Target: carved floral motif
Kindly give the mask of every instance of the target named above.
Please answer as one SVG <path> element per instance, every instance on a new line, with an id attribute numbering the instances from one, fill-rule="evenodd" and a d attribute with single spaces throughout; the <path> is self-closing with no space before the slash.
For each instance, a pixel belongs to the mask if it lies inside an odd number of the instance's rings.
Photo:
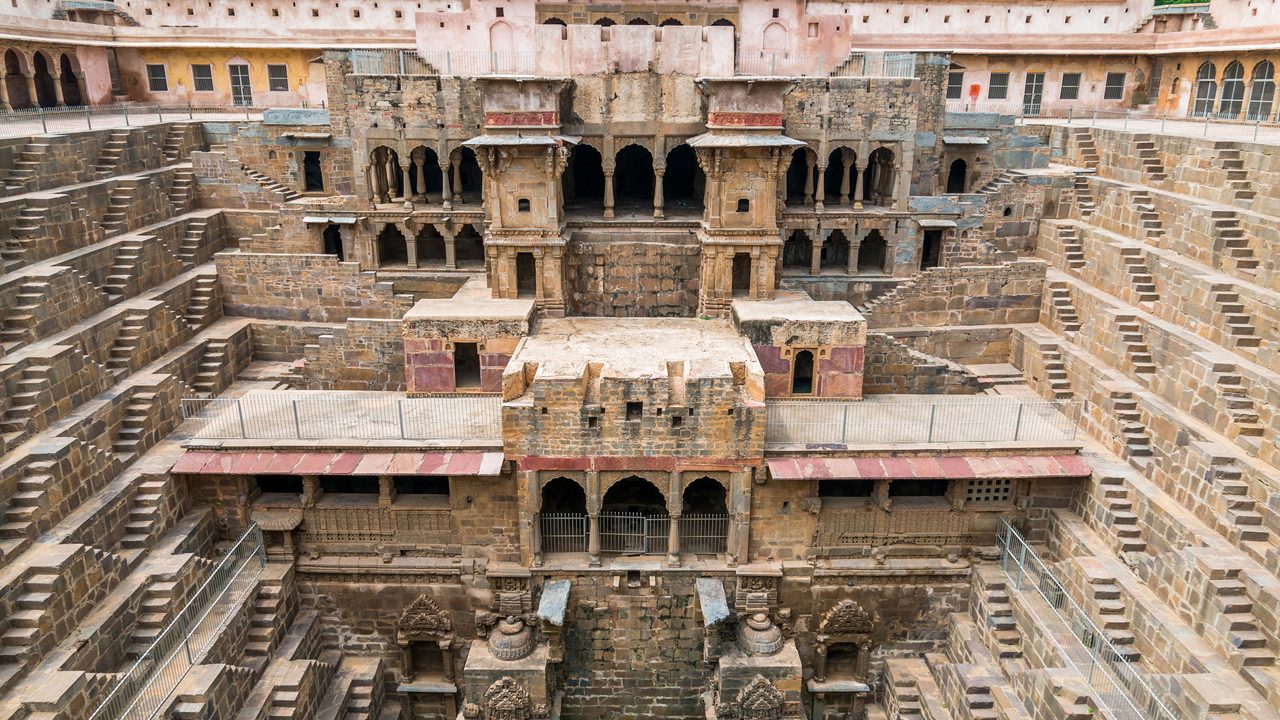
<path id="1" fill-rule="evenodd" d="M 430 596 L 424 593 L 407 606 L 400 617 L 398 623 L 401 633 L 409 635 L 431 635 L 435 636 L 446 635 L 452 631 L 451 621 L 447 615 L 434 601 Z"/>

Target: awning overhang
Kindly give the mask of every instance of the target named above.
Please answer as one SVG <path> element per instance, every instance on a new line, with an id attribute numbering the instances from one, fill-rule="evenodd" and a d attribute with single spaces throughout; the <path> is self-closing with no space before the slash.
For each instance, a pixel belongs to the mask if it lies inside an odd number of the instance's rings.
<path id="1" fill-rule="evenodd" d="M 943 139 L 944 144 L 953 145 L 989 145 L 989 138 L 978 136 L 944 136 Z"/>
<path id="2" fill-rule="evenodd" d="M 1043 455 L 1039 456 L 964 456 L 873 458 L 780 458 L 767 460 L 771 477 L 781 480 L 845 479 L 865 479 L 872 480 L 1005 478 L 1024 479 L 1051 478 L 1087 478 L 1092 473 L 1088 465 L 1079 455 Z"/>
<path id="3" fill-rule="evenodd" d="M 945 229 L 956 228 L 957 224 L 954 220 L 944 219 L 923 218 L 916 221 L 919 227 L 926 229 Z"/>
<path id="4" fill-rule="evenodd" d="M 326 224 L 330 223 L 340 225 L 354 225 L 357 220 L 353 217 L 317 216 L 304 216 L 303 221 L 306 224 Z"/>
<path id="5" fill-rule="evenodd" d="M 215 452 L 191 451 L 183 455 L 171 468 L 171 473 L 210 475 L 250 475 L 267 474 L 298 475 L 414 475 L 493 476 L 500 474 L 504 458 L 501 452 L 456 452 L 434 453 L 410 452 L 266 452 L 244 451 Z"/>
<path id="6" fill-rule="evenodd" d="M 582 139 L 577 136 L 549 135 L 522 135 L 484 134 L 465 141 L 461 144 L 468 147 L 507 146 L 548 146 L 577 145 Z"/>
<path id="7" fill-rule="evenodd" d="M 693 148 L 705 147 L 709 148 L 718 147 L 797 147 L 806 145 L 805 142 L 783 135 L 768 134 L 770 135 L 737 133 L 705 133 L 686 140 L 686 144 Z"/>

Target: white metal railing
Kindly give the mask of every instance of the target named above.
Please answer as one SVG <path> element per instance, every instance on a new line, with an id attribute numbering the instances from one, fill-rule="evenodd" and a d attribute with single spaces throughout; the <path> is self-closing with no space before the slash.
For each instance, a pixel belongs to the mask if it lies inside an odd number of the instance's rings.
<path id="1" fill-rule="evenodd" d="M 1012 116 L 1021 120 L 1087 127 L 1102 127 L 1194 137 L 1274 142 L 1280 139 L 1280 118 L 1269 111 L 1265 114 L 1247 108 L 1239 114 L 1228 116 L 1213 112 L 1196 112 L 1193 108 L 1184 116 L 1174 113 L 1094 107 L 1078 104 L 1065 105 L 1045 99 L 1037 102 L 997 101 L 982 100 L 975 102 L 952 99 L 947 101 L 947 112 L 952 113 L 995 113 Z"/>
<path id="2" fill-rule="evenodd" d="M 188 601 L 130 668 L 116 680 L 105 700 L 94 711 L 89 720 L 151 720 L 162 710 L 166 700 L 196 662 L 200 661 L 220 635 L 228 620 L 235 603 L 227 602 L 232 595 L 251 590 L 260 576 L 266 560 L 261 531 L 257 525 L 251 525 L 235 542 Z"/>
<path id="3" fill-rule="evenodd" d="M 1076 437 L 1076 425 L 1073 419 L 1080 409 L 1077 402 L 1060 403 L 982 396 L 933 401 L 866 400 L 861 401 L 805 400 L 772 400 L 767 402 L 765 443 L 770 444 L 842 444 L 948 442 L 1070 441 Z"/>
<path id="4" fill-rule="evenodd" d="M 539 58 L 538 53 L 522 51 L 424 51 L 385 49 L 348 50 L 353 75 L 472 77 L 476 76 L 505 75 L 555 74 L 564 72 L 563 58 L 556 54 Z"/>
<path id="5" fill-rule="evenodd" d="M 345 391 L 284 391 L 251 393 L 238 398 L 186 398 L 181 401 L 184 419 L 195 420 L 192 436 L 201 439 L 338 439 L 501 440 L 501 397 L 497 395 L 459 395 L 407 398 L 397 393 Z"/>
<path id="6" fill-rule="evenodd" d="M 38 134 L 140 126 L 169 122 L 208 120 L 209 121 L 250 120 L 261 119 L 260 111 L 250 107 L 224 105 L 218 106 L 188 104 L 184 105 L 140 104 L 122 104 L 75 106 L 48 108 L 33 107 L 0 112 L 0 137 L 18 137 Z"/>
<path id="7" fill-rule="evenodd" d="M 602 512 L 599 516 L 600 548 L 602 553 L 621 554 L 661 555 L 667 553 L 670 523 L 670 517 L 663 515 L 655 515 L 638 512 Z"/>
<path id="8" fill-rule="evenodd" d="M 1093 690 L 1092 697 L 1114 720 L 1183 720 L 1162 699 L 1159 693 L 1109 640 L 1083 609 L 1070 598 L 1064 587 L 1035 551 L 1009 522 L 1002 518 L 997 533 L 997 542 L 1001 550 L 1001 567 L 1012 583 L 1015 592 L 1033 591 L 1042 600 L 1054 617 L 1035 618 L 1040 627 L 1055 639 L 1066 659 Z M 1028 610 L 1035 614 L 1034 604 L 1028 604 Z"/>
<path id="9" fill-rule="evenodd" d="M 915 75 L 916 54 L 909 52 L 853 52 L 842 58 L 834 68 L 820 52 L 816 54 L 781 51 L 760 51 L 756 52 L 739 52 L 735 64 L 735 75 L 740 76 L 820 77 L 911 78 Z"/>

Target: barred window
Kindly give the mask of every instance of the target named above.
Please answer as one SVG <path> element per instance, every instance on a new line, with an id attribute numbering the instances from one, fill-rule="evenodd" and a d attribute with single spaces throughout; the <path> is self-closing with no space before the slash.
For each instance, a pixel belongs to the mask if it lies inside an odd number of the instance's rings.
<path id="1" fill-rule="evenodd" d="M 212 66 L 208 64 L 196 64 L 191 66 L 193 82 L 193 90 L 199 92 L 210 92 L 214 90 L 212 70 Z"/>
<path id="2" fill-rule="evenodd" d="M 161 64 L 146 64 L 146 70 L 149 92 L 168 92 L 167 77 L 167 69 L 165 65 Z"/>
<path id="3" fill-rule="evenodd" d="M 1124 89 L 1126 77 L 1126 73 L 1113 72 L 1107 74 L 1104 92 L 1104 99 L 1109 100 L 1116 100 L 1123 99 L 1124 95 Z"/>
<path id="4" fill-rule="evenodd" d="M 1009 80 L 1009 72 L 993 72 L 990 77 L 990 81 L 988 93 L 988 99 L 1001 100 L 1007 99 L 1007 95 Z"/>
<path id="5" fill-rule="evenodd" d="M 960 71 L 953 71 L 949 73 L 946 94 L 946 99 L 961 99 L 963 95 L 964 72 Z"/>
<path id="6" fill-rule="evenodd" d="M 1081 73 L 1076 72 L 1074 73 L 1063 73 L 1060 94 L 1060 99 L 1065 100 L 1077 100 L 1082 76 Z"/>
<path id="7" fill-rule="evenodd" d="M 1012 478 L 983 478 L 969 480 L 966 489 L 966 503 L 985 504 L 1008 503 L 1012 496 Z"/>
<path id="8" fill-rule="evenodd" d="M 279 64 L 267 64 L 268 80 L 268 90 L 272 92 L 283 92 L 289 90 L 288 73 L 287 65 Z"/>

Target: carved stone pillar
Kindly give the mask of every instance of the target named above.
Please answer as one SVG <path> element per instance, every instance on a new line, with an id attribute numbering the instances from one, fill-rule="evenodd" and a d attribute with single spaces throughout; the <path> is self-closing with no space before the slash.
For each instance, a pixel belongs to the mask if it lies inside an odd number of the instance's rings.
<path id="1" fill-rule="evenodd" d="M 406 240 L 406 244 L 407 264 L 409 268 L 414 269 L 418 268 L 418 257 L 417 234 L 411 231 L 409 223 L 408 222 L 398 225 Z"/>
<path id="2" fill-rule="evenodd" d="M 678 469 L 669 473 L 668 511 L 669 515 L 668 554 L 668 564 L 676 568 L 680 563 L 680 542 L 679 525 L 683 512 L 682 473 Z"/>
<path id="3" fill-rule="evenodd" d="M 381 173 L 384 184 L 385 182 L 384 202 L 390 202 L 395 196 L 395 165 L 392 160 L 389 152 L 383 160 Z"/>
<path id="4" fill-rule="evenodd" d="M 856 274 L 857 270 L 857 259 L 861 241 L 857 238 L 851 236 L 849 240 L 849 254 L 847 260 L 847 274 L 852 275 Z"/>
<path id="5" fill-rule="evenodd" d="M 607 219 L 614 217 L 614 184 L 613 182 L 614 174 L 613 170 L 606 170 L 604 173 L 604 197 L 603 202 L 604 204 L 603 217 Z"/>
<path id="6" fill-rule="evenodd" d="M 839 201 L 842 204 L 848 204 L 850 199 L 850 178 L 852 163 L 852 153 L 847 149 L 841 149 L 841 157 L 843 166 L 840 190 L 841 195 Z"/>
<path id="7" fill-rule="evenodd" d="M 814 194 L 815 200 L 814 204 L 815 210 L 820 211 L 824 210 L 825 188 L 825 174 L 827 167 L 824 163 L 817 166 L 818 172 Z"/>
<path id="8" fill-rule="evenodd" d="M 859 163 L 855 165 L 856 181 L 856 185 L 854 193 L 854 209 L 859 210 L 863 209 L 864 183 L 864 172 L 866 167 L 865 163 Z"/>
<path id="9" fill-rule="evenodd" d="M 456 233 L 451 231 L 441 230 L 441 233 L 444 239 L 445 257 L 445 268 L 449 270 L 456 270 Z"/>
<path id="10" fill-rule="evenodd" d="M 421 202 L 427 202 L 427 197 L 425 191 L 425 157 L 421 154 L 416 153 L 410 158 L 414 166 L 416 183 L 419 191 L 413 195 L 413 200 Z"/>
<path id="11" fill-rule="evenodd" d="M 38 95 L 34 75 L 32 72 L 24 75 L 27 84 L 28 92 L 28 96 L 33 107 L 39 107 Z"/>
<path id="12" fill-rule="evenodd" d="M 452 164 L 452 182 L 451 186 L 453 191 L 453 203 L 462 204 L 461 185 L 460 167 L 461 157 L 459 154 L 459 161 Z"/>
<path id="13" fill-rule="evenodd" d="M 599 519 L 599 515 L 601 508 L 601 502 L 599 484 L 599 475 L 597 471 L 589 471 L 587 475 L 587 507 L 589 519 L 588 542 L 589 565 L 594 566 L 600 566 L 601 545 Z"/>
<path id="14" fill-rule="evenodd" d="M 409 173 L 409 165 L 406 163 L 399 166 L 401 177 L 401 188 L 400 199 L 405 200 L 409 199 L 411 195 Z"/>
<path id="15" fill-rule="evenodd" d="M 60 74 L 53 75 L 56 106 L 59 107 L 65 107 L 64 93 L 63 91 Z"/>
<path id="16" fill-rule="evenodd" d="M 813 235 L 811 242 L 810 265 L 810 274 L 815 275 L 820 274 L 821 262 L 821 253 L 824 242 L 824 231 L 820 225 Z"/>
<path id="17" fill-rule="evenodd" d="M 442 188 L 442 208 L 449 211 L 452 207 L 451 197 L 452 199 L 450 176 L 450 164 L 441 164 L 439 167 L 441 172 Z"/>
<path id="18" fill-rule="evenodd" d="M 0 110 L 7 112 L 12 110 L 7 84 L 7 74 L 0 75 Z"/>
<path id="19" fill-rule="evenodd" d="M 664 208 L 663 181 L 665 170 L 664 168 L 655 168 L 655 174 L 653 200 L 653 214 L 654 218 L 660 219 L 664 218 Z"/>
<path id="20" fill-rule="evenodd" d="M 806 170 L 804 190 L 804 204 L 808 206 L 813 206 L 814 182 L 814 170 L 817 158 L 806 153 L 805 159 L 806 163 Z"/>
<path id="21" fill-rule="evenodd" d="M 75 78 L 79 92 L 81 103 L 86 106 L 91 104 L 87 92 L 87 88 L 85 78 L 83 73 L 75 76 Z"/>

